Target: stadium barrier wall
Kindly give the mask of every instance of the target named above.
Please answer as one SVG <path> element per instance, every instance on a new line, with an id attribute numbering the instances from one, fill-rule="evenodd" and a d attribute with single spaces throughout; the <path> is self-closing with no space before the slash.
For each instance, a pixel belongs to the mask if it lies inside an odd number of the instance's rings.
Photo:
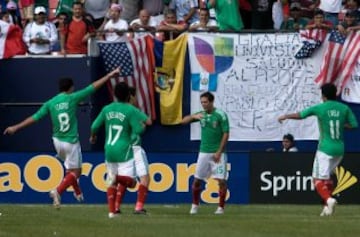
<path id="1" fill-rule="evenodd" d="M 311 170 L 314 153 L 292 153 L 256 152 L 254 153 L 229 153 L 227 166 L 229 175 L 228 186 L 227 203 L 238 204 L 317 204 L 321 201 L 314 190 L 311 177 Z M 61 162 L 49 153 L 7 153 L 1 152 L 0 157 L 0 203 L 49 203 L 48 192 L 53 189 L 60 183 L 64 173 Z M 148 203 L 174 204 L 191 202 L 191 185 L 195 168 L 197 153 L 148 153 L 151 182 L 149 190 Z M 106 203 L 106 180 L 104 160 L 103 154 L 98 152 L 84 153 L 83 174 L 80 181 L 85 197 L 86 203 Z M 334 175 L 335 185 L 334 195 L 341 204 L 360 204 L 359 195 L 360 160 L 357 153 L 351 153 L 346 156 Z M 208 183 L 204 184 L 200 199 L 204 203 L 218 203 L 218 187 L 216 181 L 210 179 Z M 72 190 L 68 189 L 61 199 L 64 204 L 70 204 L 76 202 L 72 194 Z M 124 203 L 135 203 L 137 187 L 126 193 Z"/>

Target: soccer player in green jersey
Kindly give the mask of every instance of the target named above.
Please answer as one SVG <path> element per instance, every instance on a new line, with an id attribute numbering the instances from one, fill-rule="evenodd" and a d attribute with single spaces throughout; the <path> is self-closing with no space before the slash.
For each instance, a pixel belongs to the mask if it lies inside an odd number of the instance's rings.
<path id="1" fill-rule="evenodd" d="M 201 181 L 205 181 L 210 177 L 216 179 L 219 185 L 219 204 L 215 214 L 223 214 L 224 212 L 225 201 L 227 192 L 227 181 L 226 183 L 227 175 L 227 157 L 225 153 L 225 147 L 229 137 L 229 122 L 226 113 L 214 107 L 214 95 L 208 91 L 200 95 L 201 104 L 204 110 L 184 117 L 181 124 L 186 124 L 199 121 L 201 126 L 201 137 L 200 150 L 197 161 L 196 169 L 192 186 L 192 204 L 190 214 L 197 214 L 200 201 Z"/>
<path id="2" fill-rule="evenodd" d="M 9 134 L 11 135 L 24 128 L 35 123 L 49 114 L 51 118 L 53 129 L 53 143 L 57 153 L 57 157 L 63 161 L 66 171 L 66 175 L 58 187 L 50 192 L 51 197 L 55 208 L 60 208 L 61 194 L 70 186 L 72 186 L 74 190 L 74 196 L 79 201 L 83 201 L 83 195 L 79 185 L 78 180 L 81 175 L 82 158 L 79 140 L 76 114 L 76 110 L 80 102 L 92 94 L 114 76 L 119 73 L 119 67 L 110 73 L 83 89 L 76 92 L 74 90 L 73 80 L 70 78 L 63 78 L 59 80 L 59 89 L 60 93 L 44 103 L 36 113 L 17 124 L 9 127 L 5 129 L 4 134 Z"/>
<path id="3" fill-rule="evenodd" d="M 147 197 L 148 189 L 150 181 L 148 160 L 147 159 L 146 153 L 141 146 L 141 137 L 136 137 L 135 141 L 132 146 L 134 155 L 135 168 L 135 172 L 136 176 L 140 179 L 137 198 L 137 202 L 136 202 L 134 214 L 146 214 L 146 210 L 143 208 Z M 120 209 L 122 201 L 124 197 L 126 191 L 126 187 L 120 184 L 117 187 L 117 191 L 116 195 L 115 206 L 116 213 L 121 213 Z M 138 119 L 139 123 L 143 123 L 146 125 L 150 126 L 152 123 L 151 119 L 144 113 L 140 110 L 138 114 L 139 115 Z M 130 95 L 129 99 L 129 103 L 135 106 L 137 106 L 136 92 L 136 88 L 132 87 L 129 87 L 129 91 Z"/>
<path id="4" fill-rule="evenodd" d="M 96 142 L 96 135 L 100 127 L 105 123 L 105 160 L 107 171 L 107 182 L 108 186 L 107 191 L 107 196 L 109 211 L 109 218 L 114 218 L 117 214 L 115 208 L 115 204 L 117 188 L 119 183 L 124 186 L 133 188 L 136 184 L 135 177 L 134 158 L 132 146 L 133 142 L 133 137 L 138 137 L 143 132 L 145 125 L 139 121 L 139 109 L 128 103 L 129 97 L 129 87 L 125 82 L 121 82 L 115 86 L 114 93 L 118 101 L 110 104 L 104 107 L 91 126 L 91 133 L 90 142 Z"/>
<path id="5" fill-rule="evenodd" d="M 332 215 L 337 202 L 336 199 L 331 196 L 334 188 L 331 176 L 335 169 L 340 163 L 344 154 L 344 141 L 343 134 L 345 128 L 354 128 L 358 127 L 357 119 L 351 110 L 347 105 L 336 101 L 336 88 L 333 84 L 327 83 L 322 86 L 321 88 L 323 103 L 318 104 L 305 109 L 301 112 L 283 115 L 278 118 L 279 123 L 287 119 L 296 119 L 294 120 L 304 119 L 310 116 L 317 116 L 320 134 L 320 137 L 317 151 L 315 156 L 312 173 L 314 184 L 317 192 L 324 201 L 324 208 L 320 215 L 325 216 Z"/>

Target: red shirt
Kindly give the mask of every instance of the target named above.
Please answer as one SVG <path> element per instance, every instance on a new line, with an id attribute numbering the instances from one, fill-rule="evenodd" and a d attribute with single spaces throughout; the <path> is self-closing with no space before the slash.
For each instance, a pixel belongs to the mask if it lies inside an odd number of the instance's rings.
<path id="1" fill-rule="evenodd" d="M 89 25 L 83 20 L 78 21 L 73 19 L 65 29 L 66 40 L 65 47 L 67 53 L 72 54 L 87 54 L 87 41 L 83 43 L 83 39 L 86 34 L 94 31 L 94 28 L 90 25 Z"/>

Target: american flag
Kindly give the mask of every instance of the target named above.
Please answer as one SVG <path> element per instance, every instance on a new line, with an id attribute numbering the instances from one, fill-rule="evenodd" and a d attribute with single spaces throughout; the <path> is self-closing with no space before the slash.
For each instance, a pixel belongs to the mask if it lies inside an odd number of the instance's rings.
<path id="1" fill-rule="evenodd" d="M 300 36 L 303 43 L 302 47 L 301 47 L 295 55 L 295 58 L 300 59 L 308 58 L 312 56 L 313 52 L 322 45 L 322 43 L 325 39 L 327 34 L 327 30 L 325 29 L 309 29 L 305 30 L 300 30 Z"/>
<path id="2" fill-rule="evenodd" d="M 360 34 L 355 31 L 350 32 L 348 35 L 344 35 L 337 31 L 331 31 L 329 39 L 329 44 L 324 55 L 319 75 L 315 78 L 315 82 L 321 85 L 327 83 L 334 83 L 338 89 L 339 94 L 345 83 L 349 78 L 358 58 L 360 49 Z"/>
<path id="3" fill-rule="evenodd" d="M 99 41 L 98 44 L 100 50 L 100 54 L 103 60 L 106 72 L 109 72 L 113 70 L 117 67 L 121 68 L 120 76 L 117 78 L 112 78 L 109 83 L 110 83 L 109 90 L 112 97 L 114 99 L 113 89 L 118 82 L 123 81 L 127 82 L 131 86 L 136 88 L 136 95 L 139 108 L 154 120 L 155 118 L 153 76 L 154 67 L 153 44 L 153 40 L 151 36 L 145 36 L 126 42 L 111 42 Z"/>

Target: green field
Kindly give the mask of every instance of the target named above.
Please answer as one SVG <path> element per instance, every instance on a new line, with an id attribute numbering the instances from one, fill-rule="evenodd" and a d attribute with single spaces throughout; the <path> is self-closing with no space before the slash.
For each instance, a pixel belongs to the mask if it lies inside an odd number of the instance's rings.
<path id="1" fill-rule="evenodd" d="M 61 237 L 106 237 L 110 236 L 123 237 L 136 237 L 140 236 L 149 237 L 190 237 L 194 236 L 217 237 L 258 237 L 262 236 L 267 237 L 312 237 L 343 237 L 360 236 L 360 205 L 348 205 L 338 206 L 334 215 L 330 217 L 318 217 L 322 207 L 314 205 L 227 205 L 225 214 L 220 216 L 212 214 L 217 207 L 213 205 L 201 205 L 198 215 L 190 216 L 188 213 L 190 205 L 146 205 L 149 215 L 132 215 L 132 205 L 125 205 L 122 209 L 123 214 L 113 219 L 108 218 L 106 205 L 65 205 L 59 210 L 53 209 L 51 205 L 40 205 L 0 204 L 0 237 L 11 237 Z"/>

